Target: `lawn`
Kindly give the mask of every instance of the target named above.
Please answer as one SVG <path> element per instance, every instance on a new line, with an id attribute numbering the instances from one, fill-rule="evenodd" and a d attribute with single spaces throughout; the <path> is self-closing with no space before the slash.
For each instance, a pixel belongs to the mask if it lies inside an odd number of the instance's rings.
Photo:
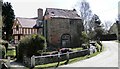
<path id="1" fill-rule="evenodd" d="M 15 47 L 9 45 L 7 51 L 6 56 L 15 57 L 16 56 L 16 52 Z"/>
<path id="2" fill-rule="evenodd" d="M 6 56 L 14 56 L 12 57 L 16 56 L 16 51 L 14 50 L 8 50 Z"/>
<path id="3" fill-rule="evenodd" d="M 77 48 L 71 48 L 72 51 L 78 51 L 84 49 L 81 47 Z"/>

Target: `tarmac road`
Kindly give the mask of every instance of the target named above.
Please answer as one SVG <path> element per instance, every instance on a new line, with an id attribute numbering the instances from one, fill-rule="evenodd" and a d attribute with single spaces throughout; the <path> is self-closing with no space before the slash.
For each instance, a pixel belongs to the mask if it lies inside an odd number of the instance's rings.
<path id="1" fill-rule="evenodd" d="M 61 66 L 59 67 L 118 67 L 118 43 L 114 41 L 102 41 L 102 43 L 104 47 L 104 51 L 99 54 L 98 55 L 88 59 L 79 61 L 75 63 L 70 64 Z"/>

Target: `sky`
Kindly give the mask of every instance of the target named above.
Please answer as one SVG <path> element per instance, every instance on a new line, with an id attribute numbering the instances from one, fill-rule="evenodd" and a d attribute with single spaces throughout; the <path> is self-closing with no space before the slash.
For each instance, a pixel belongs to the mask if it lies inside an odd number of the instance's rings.
<path id="1" fill-rule="evenodd" d="M 40 8 L 44 9 L 45 12 L 45 8 L 56 8 L 67 9 L 71 9 L 75 8 L 77 3 L 81 1 L 82 0 L 2 0 L 5 2 L 11 2 L 11 4 L 13 7 L 16 17 L 24 17 L 28 18 L 37 17 L 37 9 Z M 88 1 L 90 5 L 90 9 L 91 9 L 93 14 L 97 14 L 101 20 L 103 22 L 108 21 L 115 22 L 116 18 L 117 20 L 118 8 L 118 1 L 120 0 L 87 0 L 87 3 Z"/>

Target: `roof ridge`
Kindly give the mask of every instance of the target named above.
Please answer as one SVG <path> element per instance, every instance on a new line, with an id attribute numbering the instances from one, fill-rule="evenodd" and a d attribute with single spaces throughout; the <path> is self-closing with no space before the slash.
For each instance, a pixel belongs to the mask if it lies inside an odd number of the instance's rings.
<path id="1" fill-rule="evenodd" d="M 45 8 L 48 9 L 54 9 L 59 10 L 63 10 L 67 11 L 65 10 L 70 11 L 74 11 L 72 9 L 70 10 L 71 9 L 67 9 L 55 8 Z"/>
<path id="2" fill-rule="evenodd" d="M 21 17 L 17 17 L 15 18 L 24 19 L 33 19 L 35 18 L 31 18 Z"/>

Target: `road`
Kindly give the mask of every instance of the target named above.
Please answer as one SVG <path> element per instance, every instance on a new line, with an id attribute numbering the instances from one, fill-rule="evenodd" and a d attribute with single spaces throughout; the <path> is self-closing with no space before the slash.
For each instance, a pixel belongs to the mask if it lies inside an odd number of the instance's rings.
<path id="1" fill-rule="evenodd" d="M 104 51 L 99 54 L 98 55 L 88 59 L 79 61 L 75 63 L 70 64 L 61 66 L 59 67 L 118 67 L 118 43 L 114 41 L 102 41 L 102 43 L 104 47 Z"/>

